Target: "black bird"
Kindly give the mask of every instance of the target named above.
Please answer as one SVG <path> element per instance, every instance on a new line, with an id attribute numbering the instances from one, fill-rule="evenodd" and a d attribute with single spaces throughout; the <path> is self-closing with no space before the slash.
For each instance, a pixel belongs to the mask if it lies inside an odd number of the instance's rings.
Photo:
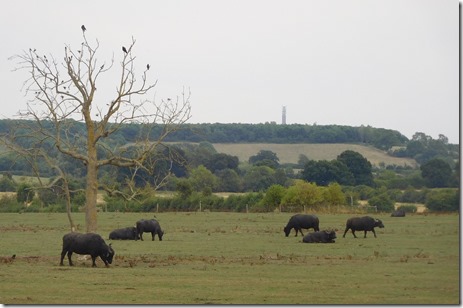
<path id="1" fill-rule="evenodd" d="M 124 53 L 127 53 L 127 49 L 123 46 L 122 45 L 122 49 Z"/>
<path id="2" fill-rule="evenodd" d="M 150 68 L 150 65 L 148 63 L 147 65 L 147 70 L 151 69 Z"/>
<path id="3" fill-rule="evenodd" d="M 86 31 L 86 27 L 83 25 L 82 24 L 81 28 L 84 33 Z"/>

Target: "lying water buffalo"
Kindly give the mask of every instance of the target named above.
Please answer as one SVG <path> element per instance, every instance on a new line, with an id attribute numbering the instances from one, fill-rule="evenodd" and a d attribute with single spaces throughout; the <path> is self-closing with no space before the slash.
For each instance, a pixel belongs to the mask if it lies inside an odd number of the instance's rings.
<path id="1" fill-rule="evenodd" d="M 109 235 L 109 239 L 114 240 L 137 240 L 139 239 L 139 235 L 136 227 L 126 227 L 128 228 L 117 229 L 112 231 Z"/>
<path id="2" fill-rule="evenodd" d="M 296 230 L 296 237 L 299 231 L 303 236 L 305 235 L 302 233 L 302 229 L 309 229 L 313 227 L 314 231 L 319 231 L 319 220 L 317 216 L 313 215 L 295 214 L 297 215 L 292 216 L 285 227 L 284 228 L 284 232 L 287 238 L 293 228 Z"/>
<path id="3" fill-rule="evenodd" d="M 71 258 L 72 253 L 75 253 L 85 255 L 90 255 L 92 259 L 92 266 L 96 267 L 95 261 L 98 256 L 102 259 L 106 266 L 109 264 L 111 264 L 115 253 L 111 246 L 111 244 L 107 245 L 101 236 L 97 234 L 91 233 L 84 234 L 72 232 L 63 236 L 63 246 L 62 250 L 61 255 L 60 265 L 63 265 L 63 260 L 67 252 L 69 261 L 69 265 L 73 266 Z"/>
<path id="4" fill-rule="evenodd" d="M 356 239 L 355 231 L 364 231 L 364 238 L 366 238 L 366 235 L 367 231 L 372 231 L 376 238 L 376 234 L 374 229 L 375 227 L 384 228 L 384 226 L 381 220 L 372 218 L 373 217 L 367 216 L 363 216 L 365 217 L 353 217 L 348 219 L 346 223 L 346 228 L 343 236 L 344 238 L 346 234 L 349 229 L 351 229 L 352 233 Z"/>
<path id="5" fill-rule="evenodd" d="M 155 219 L 147 220 L 142 219 L 142 220 L 137 221 L 136 226 L 140 239 L 143 241 L 142 233 L 146 232 L 150 232 L 152 236 L 152 237 L 153 242 L 155 238 L 155 234 L 157 234 L 159 238 L 160 241 L 162 241 L 162 237 L 164 233 L 161 229 L 159 222 Z"/>
<path id="6" fill-rule="evenodd" d="M 333 230 L 326 230 L 322 231 L 318 231 L 313 233 L 309 233 L 304 236 L 303 238 L 303 242 L 306 243 L 334 243 L 336 238 L 336 232 Z"/>
<path id="7" fill-rule="evenodd" d="M 392 212 L 391 217 L 405 217 L 405 211 L 403 210 L 396 210 Z"/>

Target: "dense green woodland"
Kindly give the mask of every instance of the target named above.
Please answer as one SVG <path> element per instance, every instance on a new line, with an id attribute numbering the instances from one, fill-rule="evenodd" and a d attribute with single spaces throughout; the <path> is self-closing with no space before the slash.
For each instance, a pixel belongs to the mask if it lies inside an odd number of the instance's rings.
<path id="1" fill-rule="evenodd" d="M 225 124 L 215 123 L 213 124 L 185 124 L 182 130 L 174 132 L 168 136 L 165 141 L 178 142 L 194 142 L 227 143 L 342 143 L 364 143 L 385 151 L 391 151 L 392 155 L 415 158 L 419 160 L 425 160 L 434 155 L 449 156 L 457 160 L 459 156 L 459 144 L 449 144 L 446 136 L 440 134 L 439 139 L 435 140 L 421 132 L 416 132 L 411 141 L 399 132 L 394 130 L 364 126 L 357 127 L 334 125 L 312 125 L 302 124 L 280 125 L 275 123 L 255 124 Z M 163 127 L 159 125 L 147 128 L 138 124 L 126 124 L 106 141 L 109 144 L 123 145 L 134 141 L 149 130 L 153 140 L 160 135 Z M 2 119 L 0 123 L 0 134 L 8 133 L 12 128 L 23 122 L 32 122 L 25 120 Z M 68 120 L 73 123 L 72 128 L 74 133 L 84 136 L 86 132 L 84 124 L 73 120 Z M 392 150 L 397 146 L 400 150 Z"/>
<path id="2" fill-rule="evenodd" d="M 278 125 L 274 123 L 256 124 L 186 124 L 182 130 L 171 133 L 165 141 L 175 144 L 161 145 L 148 161 L 157 163 L 154 174 L 138 170 L 134 178 L 132 168 L 102 167 L 99 171 L 100 184 L 113 187 L 106 197 L 108 210 L 150 211 L 154 209 L 169 210 L 195 210 L 201 202 L 204 208 L 240 211 L 250 208 L 255 211 L 270 211 L 277 207 L 297 211 L 309 207 L 321 209 L 328 206 L 353 205 L 364 199 L 377 210 L 392 211 L 395 202 L 408 203 L 424 203 L 431 210 L 457 210 L 459 206 L 459 145 L 449 144 L 446 137 L 441 134 L 437 140 L 417 131 L 411 141 L 397 131 L 370 127 L 356 127 L 332 125 Z M 301 154 L 297 164 L 281 164 L 276 154 L 270 151 L 261 151 L 244 162 L 233 156 L 217 152 L 211 143 L 355 143 L 371 145 L 392 155 L 414 158 L 420 166 L 419 170 L 401 166 L 383 166 L 374 169 L 370 162 L 357 152 L 345 151 L 334 160 L 313 161 Z M 60 188 L 42 189 L 16 181 L 12 175 L 32 175 L 30 163 L 15 154 L 6 151 L 0 157 L 0 171 L 4 175 L 0 182 L 0 191 L 17 191 L 17 200 L 4 200 L 3 204 L 10 204 L 10 209 L 17 208 L 17 202 L 27 203 L 38 200 L 34 208 L 59 208 L 62 200 Z M 99 149 L 99 156 L 104 158 L 107 148 L 120 149 L 121 153 L 136 151 L 135 141 L 147 133 L 154 142 L 162 132 L 160 126 L 147 127 L 135 124 L 127 124 L 109 138 L 103 139 Z M 83 164 L 58 152 L 51 140 L 44 140 L 41 144 L 69 176 L 75 210 L 86 202 L 81 190 L 84 186 L 86 168 Z M 34 123 L 15 120 L 0 120 L 0 134 L 28 134 L 19 128 Z M 85 126 L 76 121 L 70 121 L 64 134 L 74 136 L 77 144 L 86 134 Z M 55 175 L 47 165 L 37 160 L 35 163 L 40 176 L 52 179 Z M 175 191 L 173 198 L 158 198 L 153 192 L 154 187 L 158 190 Z M 214 196 L 215 192 L 247 193 L 226 198 Z M 25 148 L 34 146 L 26 137 L 17 141 Z M 132 179 L 134 187 L 128 185 L 127 179 Z M 43 121 L 44 127 L 53 125 Z M 159 181 L 168 176 L 168 181 Z M 409 210 L 417 210 L 412 205 Z"/>
<path id="3" fill-rule="evenodd" d="M 173 133 L 168 136 L 166 141 L 189 142 L 199 142 L 206 141 L 212 143 L 255 143 L 259 142 L 272 143 L 363 143 L 372 145 L 380 149 L 387 150 L 394 146 L 405 146 L 409 140 L 397 131 L 367 126 L 356 127 L 333 125 L 305 125 L 301 124 L 279 125 L 274 123 L 256 124 L 225 124 L 216 123 L 212 124 L 185 124 L 182 130 Z M 111 137 L 112 141 L 123 144 L 132 142 L 147 130 L 139 124 L 127 124 Z M 26 120 L 14 120 L 6 119 L 0 121 L 0 133 L 7 133 L 11 128 Z M 86 135 L 84 123 L 74 121 L 73 129 L 82 135 Z M 164 127 L 160 126 L 149 127 L 151 134 L 156 138 Z"/>

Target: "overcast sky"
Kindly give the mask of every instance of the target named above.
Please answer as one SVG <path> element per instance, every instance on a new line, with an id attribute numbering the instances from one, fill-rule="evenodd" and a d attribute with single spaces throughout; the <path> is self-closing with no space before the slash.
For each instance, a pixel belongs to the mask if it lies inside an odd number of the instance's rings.
<path id="1" fill-rule="evenodd" d="M 101 1 L 87 0 L 73 1 L 49 0 L 37 1 L 16 0 L 3 2 L 0 17 L 2 44 L 0 50 L 1 118 L 11 118 L 26 105 L 26 99 L 20 89 L 28 76 L 26 71 L 12 72 L 16 64 L 7 58 L 34 47 L 41 54 L 53 54 L 57 60 L 63 58 L 65 43 L 77 49 L 82 41 L 81 25 L 85 23 L 87 40 L 94 43 L 97 38 L 100 45 L 99 61 L 109 63 L 113 54 L 117 64 L 122 58 L 121 46 L 130 44 L 132 37 L 137 40 L 134 51 L 140 71 L 150 62 L 150 78 L 158 81 L 154 94 L 157 99 L 180 96 L 183 87 L 191 90 L 192 117 L 189 123 L 249 123 L 282 122 L 282 106 L 287 106 L 287 123 L 328 125 L 332 124 L 358 126 L 363 125 L 397 130 L 409 138 L 416 132 L 422 132 L 435 138 L 440 134 L 446 135 L 451 143 L 459 143 L 459 2 L 455 0 L 272 0 L 235 0 Z M 100 95 L 99 100 L 111 99 L 112 95 Z"/>

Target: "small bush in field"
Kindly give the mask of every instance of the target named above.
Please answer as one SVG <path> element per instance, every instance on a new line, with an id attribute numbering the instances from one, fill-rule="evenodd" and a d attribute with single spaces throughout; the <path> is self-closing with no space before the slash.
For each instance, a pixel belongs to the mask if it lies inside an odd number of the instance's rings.
<path id="1" fill-rule="evenodd" d="M 411 205 L 411 204 L 409 205 L 402 205 L 397 208 L 397 210 L 401 210 L 407 213 L 416 213 L 417 211 L 417 207 L 415 205 Z"/>
<path id="2" fill-rule="evenodd" d="M 24 208 L 22 204 L 17 202 L 16 197 L 10 196 L 3 196 L 0 200 L 0 212 L 5 213 L 10 212 L 8 213 L 14 212 L 18 212 Z"/>
<path id="3" fill-rule="evenodd" d="M 381 194 L 371 198 L 368 202 L 370 206 L 376 206 L 377 210 L 381 212 L 390 212 L 394 210 L 394 201 L 389 197 L 387 193 L 382 193 L 384 194 Z"/>
<path id="4" fill-rule="evenodd" d="M 426 201 L 425 203 L 427 208 L 432 211 L 455 211 L 459 209 L 460 197 L 459 190 L 455 189 L 439 189 L 437 190 L 433 190 L 429 192 L 426 196 Z"/>

